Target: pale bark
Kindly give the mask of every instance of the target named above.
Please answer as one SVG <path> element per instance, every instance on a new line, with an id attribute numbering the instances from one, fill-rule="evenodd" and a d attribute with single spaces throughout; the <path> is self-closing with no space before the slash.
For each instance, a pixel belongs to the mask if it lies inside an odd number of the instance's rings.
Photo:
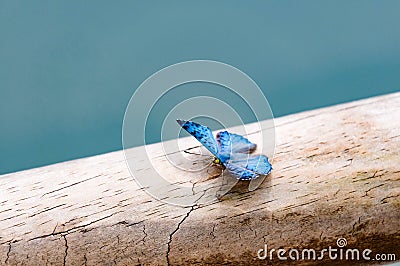
<path id="1" fill-rule="evenodd" d="M 256 264 L 265 265 L 268 261 L 257 260 L 257 251 L 268 244 L 268 248 L 311 248 L 318 249 L 336 247 L 336 240 L 342 236 L 348 240 L 347 248 L 370 249 L 375 253 L 395 253 L 400 260 L 400 93 L 396 93 L 287 116 L 276 119 L 276 152 L 272 162 L 274 170 L 259 188 L 252 192 L 246 192 L 246 184 L 241 183 L 221 201 L 206 205 L 184 208 L 170 205 L 153 198 L 138 186 L 128 171 L 122 151 L 52 165 L 5 175 L 0 177 L 0 265 L 40 265 L 47 264 L 83 265 L 114 264 L 121 265 L 150 264 L 154 265 L 211 264 Z M 156 161 L 167 173 L 173 174 L 177 169 L 161 158 Z M 154 157 L 159 156 L 160 144 L 156 144 L 151 147 Z M 274 263 L 288 263 L 278 261 L 275 254 Z M 306 264 L 313 261 L 301 261 Z"/>

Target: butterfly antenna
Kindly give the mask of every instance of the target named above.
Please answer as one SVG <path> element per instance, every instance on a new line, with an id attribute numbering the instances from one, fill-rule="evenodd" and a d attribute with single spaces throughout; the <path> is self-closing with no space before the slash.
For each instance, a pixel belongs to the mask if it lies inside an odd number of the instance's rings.
<path id="1" fill-rule="evenodd" d="M 185 151 L 185 153 L 199 156 L 205 156 L 209 157 L 209 155 L 205 155 L 193 152 L 191 152 L 187 150 L 183 150 L 184 153 Z"/>

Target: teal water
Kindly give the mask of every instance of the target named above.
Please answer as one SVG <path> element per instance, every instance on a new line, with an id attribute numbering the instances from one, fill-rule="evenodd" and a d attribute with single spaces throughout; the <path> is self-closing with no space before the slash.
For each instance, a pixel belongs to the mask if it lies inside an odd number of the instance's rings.
<path id="1" fill-rule="evenodd" d="M 400 1 L 261 1 L 236 3 L 211 1 L 193 2 L 161 2 L 149 4 L 132 1 L 0 1 L 0 174 L 121 149 L 121 133 L 124 111 L 133 92 L 148 76 L 164 67 L 178 62 L 197 59 L 208 59 L 228 63 L 244 71 L 255 80 L 267 96 L 275 116 L 279 116 L 353 100 L 398 91 L 400 82 Z M 155 132 L 152 141 L 157 141 L 158 136 Z"/>

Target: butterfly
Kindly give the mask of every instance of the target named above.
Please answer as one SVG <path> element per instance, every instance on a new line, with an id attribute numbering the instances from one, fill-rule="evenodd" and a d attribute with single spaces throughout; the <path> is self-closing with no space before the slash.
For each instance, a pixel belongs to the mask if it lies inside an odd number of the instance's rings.
<path id="1" fill-rule="evenodd" d="M 253 189 L 249 187 L 249 190 L 254 190 L 260 185 L 264 178 L 259 178 L 259 177 L 268 175 L 272 171 L 272 167 L 266 155 L 249 155 L 256 149 L 257 145 L 251 142 L 246 138 L 240 135 L 231 133 L 227 131 L 218 132 L 215 139 L 210 128 L 191 121 L 177 120 L 178 124 L 201 143 L 208 150 L 213 154 L 214 158 L 213 163 L 220 165 L 238 180 L 249 180 L 254 183 L 252 187 Z M 259 180 L 256 184 L 254 181 L 258 178 Z"/>

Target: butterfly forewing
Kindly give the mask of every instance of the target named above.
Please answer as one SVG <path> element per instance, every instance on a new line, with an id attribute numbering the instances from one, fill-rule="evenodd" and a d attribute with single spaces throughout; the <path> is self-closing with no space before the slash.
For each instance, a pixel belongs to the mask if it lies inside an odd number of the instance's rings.
<path id="1" fill-rule="evenodd" d="M 218 146 L 217 142 L 214 137 L 211 130 L 207 127 L 191 121 L 176 120 L 181 126 L 184 129 L 190 134 L 194 137 L 205 147 L 215 156 L 218 157 Z"/>

